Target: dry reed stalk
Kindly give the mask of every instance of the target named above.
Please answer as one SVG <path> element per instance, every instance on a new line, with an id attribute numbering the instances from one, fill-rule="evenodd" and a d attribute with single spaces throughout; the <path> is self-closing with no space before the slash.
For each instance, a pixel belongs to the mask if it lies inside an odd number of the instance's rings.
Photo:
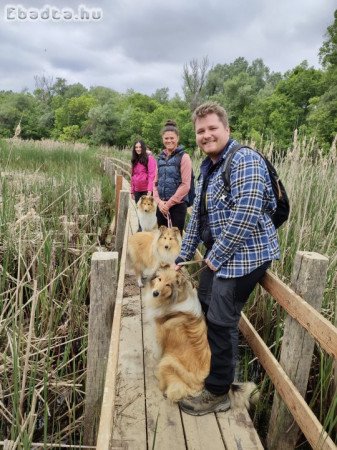
<path id="1" fill-rule="evenodd" d="M 39 449 L 39 448 L 43 449 L 48 448 L 56 448 L 60 449 L 60 444 L 46 443 L 31 443 L 31 447 L 32 449 L 36 447 Z M 80 445 L 82 446 L 76 445 L 72 445 L 62 444 L 62 448 L 69 449 L 80 450 L 78 449 L 91 450 L 96 450 L 96 446 L 90 446 Z M 3 447 L 3 450 L 12 450 L 11 444 L 12 446 L 13 441 L 10 441 L 6 440 L 4 441 L 0 441 L 0 445 L 4 446 Z"/>
<path id="2" fill-rule="evenodd" d="M 16 289 L 16 296 L 18 291 L 18 290 L 23 287 L 25 279 L 30 270 L 37 259 L 46 242 L 50 235 L 48 232 L 45 238 L 41 244 L 28 267 L 26 267 L 26 271 L 25 272 L 21 278 L 15 289 Z M 3 320 L 3 315 L 7 312 L 7 308 L 3 308 L 0 318 L 0 325 Z M 19 241 L 19 250 L 21 246 L 21 238 Z M 12 311 L 10 310 L 8 314 L 10 317 L 12 312 Z M 4 295 L 8 293 L 8 291 L 6 291 L 2 294 Z M 12 320 L 11 316 L 9 320 Z M 17 283 L 18 279 L 16 279 Z M 0 327 L 0 331 L 1 333 L 1 329 Z M 28 305 L 30 302 L 29 300 Z"/>
<path id="3" fill-rule="evenodd" d="M 33 298 L 31 311 L 29 328 L 28 337 L 26 348 L 26 350 L 22 380 L 22 384 L 21 391 L 20 395 L 19 408 L 21 419 L 23 418 L 23 404 L 25 396 L 25 392 L 26 382 L 27 377 L 31 346 L 32 336 L 34 333 L 34 329 L 35 315 L 38 298 L 37 291 L 37 280 L 34 280 L 33 285 Z"/>
<path id="4" fill-rule="evenodd" d="M 22 434 L 31 422 L 32 418 L 32 416 L 35 416 L 35 410 L 36 406 L 37 398 L 36 392 L 34 390 L 31 408 L 29 413 L 27 417 L 23 423 L 22 424 L 18 435 L 12 447 L 12 450 L 16 450 L 17 446 L 19 445 Z"/>
<path id="5" fill-rule="evenodd" d="M 1 400 L 0 401 L 0 412 L 7 421 L 8 422 L 12 425 L 13 425 L 15 419 L 14 418 L 12 414 L 5 406 Z M 6 415 L 7 413 L 7 417 Z"/>
<path id="6" fill-rule="evenodd" d="M 69 269 L 71 267 L 77 263 L 79 261 L 90 251 L 95 248 L 97 244 L 95 243 L 89 247 L 77 258 L 71 263 L 61 272 L 47 284 L 37 293 L 38 297 L 43 292 L 50 287 L 51 284 L 66 273 Z M 33 298 L 31 298 L 26 302 L 25 306 L 27 306 L 32 302 Z M 17 318 L 18 313 L 14 313 L 16 314 L 10 319 L 12 320 Z"/>

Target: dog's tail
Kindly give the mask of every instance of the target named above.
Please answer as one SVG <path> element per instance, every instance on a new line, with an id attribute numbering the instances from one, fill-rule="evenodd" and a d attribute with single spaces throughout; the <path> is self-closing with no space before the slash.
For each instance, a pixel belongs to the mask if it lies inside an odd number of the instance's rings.
<path id="1" fill-rule="evenodd" d="M 259 392 L 257 387 L 255 383 L 251 382 L 244 383 L 236 383 L 232 384 L 229 392 L 229 396 L 231 404 L 232 409 L 244 408 L 249 409 L 253 405 L 257 404 L 259 397 Z"/>

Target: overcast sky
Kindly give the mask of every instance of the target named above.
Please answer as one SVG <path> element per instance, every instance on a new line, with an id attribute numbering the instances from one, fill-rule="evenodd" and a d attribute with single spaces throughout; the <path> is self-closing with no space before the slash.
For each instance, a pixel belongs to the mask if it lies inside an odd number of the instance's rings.
<path id="1" fill-rule="evenodd" d="M 124 93 L 129 88 L 151 95 L 157 88 L 168 87 L 172 97 L 176 91 L 181 93 L 183 64 L 195 58 L 200 60 L 207 55 L 212 65 L 232 62 L 238 57 L 243 56 L 250 62 L 260 57 L 271 70 L 285 72 L 306 59 L 312 65 L 319 68 L 318 53 L 328 26 L 333 23 L 333 12 L 337 7 L 336 0 L 158 0 L 49 1 L 49 18 L 54 10 L 55 21 L 47 18 L 46 1 L 35 0 L 10 3 L 0 0 L 0 90 L 20 91 L 24 88 L 34 89 L 34 75 L 57 78 L 62 76 L 70 83 L 79 82 L 87 86 L 103 85 Z M 89 21 L 70 19 L 71 8 L 76 16 L 81 15 L 80 5 L 84 5 L 93 18 Z M 21 19 L 26 14 L 31 20 Z"/>

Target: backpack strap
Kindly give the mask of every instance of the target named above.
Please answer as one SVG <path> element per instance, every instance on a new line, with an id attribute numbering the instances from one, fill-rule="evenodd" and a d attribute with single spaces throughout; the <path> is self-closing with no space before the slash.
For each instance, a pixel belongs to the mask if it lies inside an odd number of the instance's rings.
<path id="1" fill-rule="evenodd" d="M 224 185 L 224 189 L 227 195 L 230 191 L 230 170 L 232 159 L 236 152 L 242 148 L 247 148 L 251 149 L 255 151 L 255 150 L 248 146 L 247 145 L 237 144 L 230 148 L 227 153 L 223 166 L 221 175 L 223 180 Z"/>

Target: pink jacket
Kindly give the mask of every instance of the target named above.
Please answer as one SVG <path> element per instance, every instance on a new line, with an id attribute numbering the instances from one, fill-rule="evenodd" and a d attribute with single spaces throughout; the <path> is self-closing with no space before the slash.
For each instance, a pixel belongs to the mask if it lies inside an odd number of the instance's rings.
<path id="1" fill-rule="evenodd" d="M 138 162 L 132 169 L 131 184 L 131 193 L 140 192 L 144 191 L 151 192 L 153 191 L 154 181 L 157 166 L 155 158 L 151 155 L 148 155 L 148 169 L 142 164 Z"/>

